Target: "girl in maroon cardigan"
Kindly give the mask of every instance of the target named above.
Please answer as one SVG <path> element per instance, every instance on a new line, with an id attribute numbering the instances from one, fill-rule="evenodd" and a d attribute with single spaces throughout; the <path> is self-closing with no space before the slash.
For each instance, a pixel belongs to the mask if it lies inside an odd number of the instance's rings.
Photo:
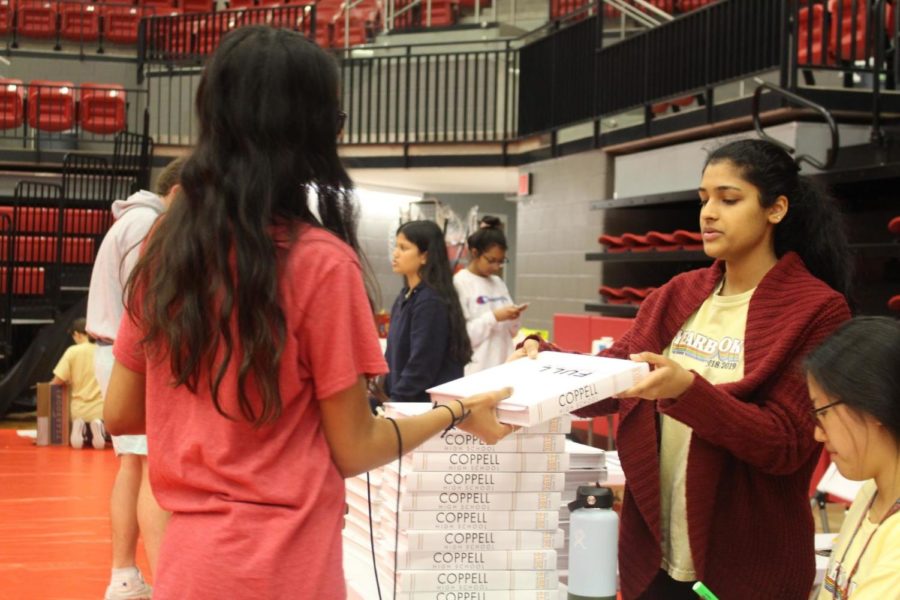
<path id="1" fill-rule="evenodd" d="M 619 396 L 582 409 L 582 417 L 619 412 L 618 445 L 627 480 L 619 545 L 621 587 L 624 599 L 694 599 L 691 583 L 702 579 L 722 600 L 761 599 L 807 599 L 814 579 L 813 522 L 808 499 L 808 484 L 821 447 L 813 438 L 814 425 L 799 361 L 850 316 L 845 297 L 850 279 L 847 244 L 839 213 L 832 201 L 802 176 L 792 158 L 777 146 L 761 140 L 741 140 L 722 146 L 708 157 L 700 187 L 700 221 L 705 253 L 717 261 L 709 268 L 682 273 L 646 299 L 631 330 L 602 355 L 651 363 L 653 371 L 645 380 Z M 551 346 L 528 339 L 517 354 L 534 354 Z"/>

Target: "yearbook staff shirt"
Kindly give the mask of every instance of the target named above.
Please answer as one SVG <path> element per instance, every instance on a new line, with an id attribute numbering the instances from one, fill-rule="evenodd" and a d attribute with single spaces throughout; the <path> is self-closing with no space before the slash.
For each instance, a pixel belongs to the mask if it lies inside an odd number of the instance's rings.
<path id="1" fill-rule="evenodd" d="M 749 304 L 755 289 L 736 295 L 720 296 L 721 282 L 714 292 L 684 324 L 663 354 L 688 370 L 692 370 L 712 384 L 721 384 L 740 380 L 744 373 L 744 335 Z M 697 579 L 689 543 L 686 501 L 686 470 L 692 430 L 686 425 L 666 415 L 661 416 L 660 476 L 663 567 L 673 579 L 680 581 L 692 581 Z"/>
<path id="2" fill-rule="evenodd" d="M 876 515 L 874 523 L 868 511 L 877 487 L 874 481 L 868 481 L 859 491 L 844 520 L 839 534 L 835 541 L 825 578 L 816 600 L 831 600 L 835 598 L 858 600 L 885 600 L 895 598 L 900 585 L 900 513 L 894 514 L 878 526 L 881 515 Z M 848 577 L 855 566 L 856 571 L 848 582 Z M 869 546 L 861 553 L 867 541 Z"/>

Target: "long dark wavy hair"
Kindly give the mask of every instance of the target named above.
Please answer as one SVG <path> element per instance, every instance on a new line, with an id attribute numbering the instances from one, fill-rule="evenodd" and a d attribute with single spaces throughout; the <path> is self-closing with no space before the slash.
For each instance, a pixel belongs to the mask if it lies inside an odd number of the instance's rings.
<path id="1" fill-rule="evenodd" d="M 398 228 L 397 234 L 402 234 L 423 253 L 427 252 L 426 261 L 421 267 L 418 274 L 424 284 L 435 290 L 448 308 L 449 318 L 449 344 L 448 351 L 451 359 L 460 364 L 465 365 L 470 362 L 473 352 L 459 298 L 454 285 L 443 233 L 435 222 L 424 220 L 406 222 Z"/>
<path id="2" fill-rule="evenodd" d="M 739 169 L 744 179 L 760 190 L 760 205 L 766 208 L 772 206 L 777 198 L 782 195 L 788 198 L 789 204 L 785 218 L 775 226 L 774 235 L 775 254 L 779 257 L 792 250 L 800 256 L 810 272 L 846 297 L 850 294 L 852 275 L 851 256 L 841 213 L 834 199 L 824 190 L 808 178 L 800 175 L 798 166 L 790 155 L 778 145 L 760 139 L 743 139 L 720 146 L 709 155 L 703 169 L 713 163 L 728 161 Z"/>
<path id="3" fill-rule="evenodd" d="M 298 33 L 264 26 L 244 27 L 226 35 L 203 72 L 196 97 L 200 137 L 181 174 L 182 193 L 156 227 L 127 285 L 127 303 L 145 332 L 144 345 L 168 358 L 175 385 L 184 385 L 195 394 L 202 379 L 207 378 L 216 410 L 228 419 L 241 418 L 257 427 L 275 421 L 283 411 L 277 376 L 285 339 L 285 315 L 278 302 L 279 254 L 273 239 L 273 226 L 282 225 L 294 240 L 302 222 L 329 229 L 360 254 L 356 236 L 357 211 L 349 193 L 351 182 L 337 155 L 337 140 L 339 132 L 338 73 L 334 59 Z M 238 416 L 225 413 L 218 394 L 224 374 L 233 360 L 238 365 Z M 258 390 L 263 404 L 251 402 L 247 392 L 252 385 Z M 315 190 L 317 216 L 311 208 L 309 192 Z"/>

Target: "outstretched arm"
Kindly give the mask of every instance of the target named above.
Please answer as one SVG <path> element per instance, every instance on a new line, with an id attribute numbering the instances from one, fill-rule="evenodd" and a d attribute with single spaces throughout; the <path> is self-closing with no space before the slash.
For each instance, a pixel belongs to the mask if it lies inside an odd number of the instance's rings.
<path id="1" fill-rule="evenodd" d="M 344 477 L 350 477 L 388 463 L 398 458 L 397 433 L 387 419 L 373 416 L 367 400 L 365 379 L 360 377 L 354 385 L 319 401 L 322 417 L 323 430 L 335 463 Z M 514 430 L 513 426 L 499 423 L 496 418 L 495 408 L 498 402 L 511 394 L 509 388 L 462 399 L 462 404 L 472 414 L 459 426 L 490 444 L 494 444 Z M 395 420 L 400 433 L 404 453 L 411 451 L 450 425 L 452 410 L 454 418 L 461 416 L 460 403 L 452 402 L 447 405 L 450 410 L 438 408 L 413 417 L 399 418 Z"/>

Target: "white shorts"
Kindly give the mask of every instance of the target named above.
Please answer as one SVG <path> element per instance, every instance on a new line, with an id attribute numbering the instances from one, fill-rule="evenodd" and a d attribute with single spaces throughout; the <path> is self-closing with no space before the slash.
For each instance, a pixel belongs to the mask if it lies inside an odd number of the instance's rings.
<path id="1" fill-rule="evenodd" d="M 100 386 L 104 400 L 107 394 L 112 368 L 115 361 L 112 345 L 98 344 L 94 353 L 94 362 L 95 376 Z M 146 435 L 126 435 L 124 436 L 111 436 L 116 455 L 131 454 L 147 456 L 147 450 Z"/>

